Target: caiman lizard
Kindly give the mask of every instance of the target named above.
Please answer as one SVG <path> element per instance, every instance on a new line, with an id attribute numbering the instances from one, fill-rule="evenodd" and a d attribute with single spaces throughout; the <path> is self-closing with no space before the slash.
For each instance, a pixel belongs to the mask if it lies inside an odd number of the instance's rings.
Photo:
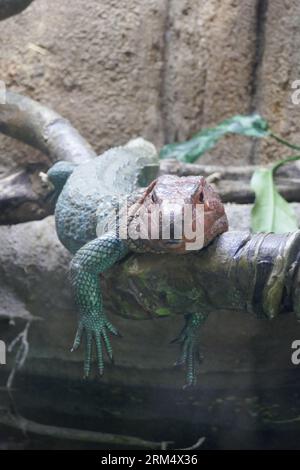
<path id="1" fill-rule="evenodd" d="M 104 368 L 103 351 L 103 344 L 110 359 L 114 360 L 109 335 L 119 334 L 104 312 L 99 275 L 126 256 L 129 252 L 172 253 L 176 255 L 190 252 L 189 241 L 182 229 L 182 236 L 178 236 L 179 219 L 186 207 L 190 208 L 191 227 L 193 231 L 199 222 L 202 239 L 200 249 L 204 248 L 220 234 L 228 230 L 228 224 L 223 205 L 218 195 L 202 176 L 194 176 L 180 177 L 168 175 L 158 176 L 145 187 L 140 187 L 142 170 L 146 167 L 158 167 L 158 155 L 155 146 L 141 138 L 129 141 L 125 146 L 113 148 L 96 158 L 78 165 L 67 162 L 57 162 L 48 172 L 48 177 L 59 194 L 55 210 L 56 227 L 58 236 L 63 245 L 74 255 L 70 268 L 70 277 L 79 311 L 79 323 L 72 350 L 78 349 L 83 336 L 85 341 L 84 376 L 89 376 L 91 365 L 93 344 L 96 348 L 98 365 L 101 376 Z M 186 365 L 186 385 L 193 385 L 196 380 L 196 365 L 199 358 L 198 331 L 207 315 L 202 312 L 190 314 L 186 311 L 185 326 L 177 339 L 181 344 L 181 354 L 177 363 Z M 154 224 L 156 236 L 152 237 L 149 228 L 154 218 L 151 211 L 154 207 L 159 215 Z M 167 220 L 169 230 L 166 237 L 162 225 Z"/>

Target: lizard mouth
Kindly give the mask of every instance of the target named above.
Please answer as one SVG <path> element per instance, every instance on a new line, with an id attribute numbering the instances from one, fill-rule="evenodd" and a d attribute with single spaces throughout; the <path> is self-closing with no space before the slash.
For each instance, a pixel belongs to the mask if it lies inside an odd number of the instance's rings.
<path id="1" fill-rule="evenodd" d="M 165 243 L 168 245 L 176 245 L 181 243 L 182 241 L 182 239 L 168 239 L 170 240 L 166 240 Z"/>

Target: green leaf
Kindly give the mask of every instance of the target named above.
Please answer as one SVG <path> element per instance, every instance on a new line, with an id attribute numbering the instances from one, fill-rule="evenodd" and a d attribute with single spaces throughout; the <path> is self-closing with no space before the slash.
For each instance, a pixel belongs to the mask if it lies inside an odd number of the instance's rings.
<path id="1" fill-rule="evenodd" d="M 247 136 L 261 138 L 268 136 L 270 133 L 267 122 L 259 114 L 252 114 L 254 115 L 244 116 L 238 115 L 224 121 L 215 127 L 202 130 L 191 138 L 191 139 L 181 143 L 168 144 L 161 149 L 160 154 L 160 158 L 164 159 L 169 158 L 173 158 L 183 162 L 191 163 L 207 151 L 214 147 L 215 145 L 221 137 L 228 133 L 232 133 Z"/>
<path id="2" fill-rule="evenodd" d="M 275 186 L 273 176 L 273 169 L 259 168 L 254 173 L 251 180 L 251 187 L 254 191 L 256 196 L 255 203 L 251 215 L 251 227 L 254 232 L 267 232 L 282 233 L 296 231 L 298 227 L 296 216 L 292 208 L 286 200 L 280 195 Z"/>

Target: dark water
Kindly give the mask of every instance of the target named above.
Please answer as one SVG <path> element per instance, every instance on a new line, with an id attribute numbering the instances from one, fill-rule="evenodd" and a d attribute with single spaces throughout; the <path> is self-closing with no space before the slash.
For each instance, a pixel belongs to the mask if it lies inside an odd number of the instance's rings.
<path id="1" fill-rule="evenodd" d="M 292 371 L 285 374 L 284 381 L 280 372 L 280 387 L 268 388 L 267 383 L 276 384 L 276 377 L 265 377 L 261 387 L 257 386 L 253 389 L 243 387 L 225 388 L 198 388 L 192 391 L 136 387 L 111 387 L 107 385 L 66 382 L 28 376 L 18 377 L 13 395 L 14 405 L 20 414 L 30 420 L 49 425 L 67 427 L 109 433 L 129 435 L 153 441 L 173 441 L 176 448 L 191 446 L 201 437 L 206 437 L 201 449 L 300 449 L 299 433 L 300 428 L 300 374 Z M 2 426 L 0 430 L 0 448 L 53 449 L 122 449 L 121 445 L 89 444 L 74 441 L 42 437 L 29 434 L 25 436 L 21 431 Z M 3 402 L 8 399 L 2 390 Z"/>

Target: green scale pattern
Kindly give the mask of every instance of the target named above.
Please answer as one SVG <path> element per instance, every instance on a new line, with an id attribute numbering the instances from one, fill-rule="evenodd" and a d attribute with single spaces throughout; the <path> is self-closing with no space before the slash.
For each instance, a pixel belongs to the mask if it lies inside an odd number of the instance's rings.
<path id="1" fill-rule="evenodd" d="M 92 344 L 94 339 L 97 350 L 98 365 L 100 374 L 103 375 L 104 364 L 103 357 L 102 342 L 103 340 L 109 357 L 113 360 L 112 348 L 109 340 L 108 331 L 114 335 L 118 335 L 118 331 L 108 320 L 103 310 L 103 303 L 101 289 L 99 279 L 99 274 L 115 264 L 118 261 L 127 254 L 129 250 L 123 241 L 108 233 L 86 244 L 80 249 L 76 253 L 71 263 L 70 272 L 71 282 L 75 295 L 75 300 L 79 309 L 79 323 L 72 350 L 76 350 L 79 346 L 83 335 L 85 335 L 85 351 L 84 376 L 88 377 L 90 371 L 92 355 Z"/>
<path id="2" fill-rule="evenodd" d="M 102 376 L 104 367 L 103 350 L 103 342 L 110 360 L 114 359 L 109 334 L 118 335 L 116 328 L 109 322 L 104 311 L 99 275 L 120 260 L 130 251 L 137 251 L 132 240 L 121 240 L 113 233 L 97 233 L 97 223 L 109 220 L 110 213 L 114 206 L 114 199 L 128 195 L 133 201 L 142 189 L 138 184 L 138 176 L 146 164 L 157 164 L 158 160 L 157 152 L 151 143 L 140 138 L 131 141 L 123 147 L 113 148 L 91 161 L 76 165 L 65 162 L 57 162 L 48 172 L 48 177 L 54 186 L 58 196 L 55 212 L 57 234 L 64 246 L 74 255 L 70 269 L 70 277 L 79 311 L 79 322 L 72 350 L 76 350 L 84 337 L 85 343 L 84 376 L 88 378 L 91 367 L 93 345 L 96 345 L 98 368 Z M 193 385 L 196 381 L 195 365 L 200 358 L 198 338 L 198 331 L 207 316 L 199 313 L 185 315 L 186 324 L 177 340 L 181 345 L 181 355 L 176 364 L 186 366 L 186 385 Z"/>

